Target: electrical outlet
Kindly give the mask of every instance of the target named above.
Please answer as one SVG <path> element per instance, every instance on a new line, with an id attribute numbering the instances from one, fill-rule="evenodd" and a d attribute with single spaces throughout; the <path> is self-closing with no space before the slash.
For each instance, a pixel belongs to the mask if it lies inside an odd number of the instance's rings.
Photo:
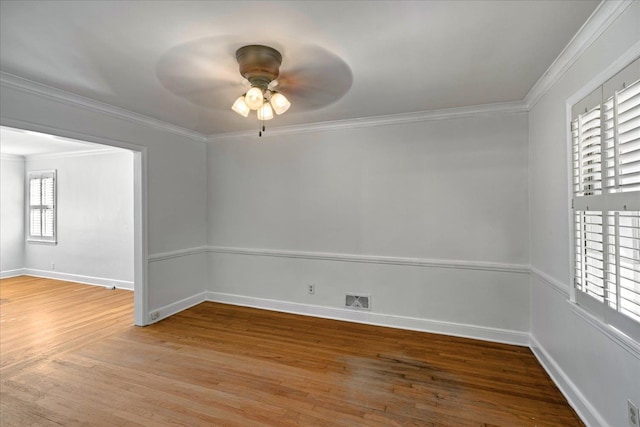
<path id="1" fill-rule="evenodd" d="M 161 314 L 157 311 L 155 311 L 150 314 L 151 321 L 154 321 L 158 319 L 160 315 Z"/>
<path id="2" fill-rule="evenodd" d="M 315 286 L 314 284 L 311 284 L 307 285 L 307 293 L 310 294 L 314 294 L 315 292 Z"/>
<path id="3" fill-rule="evenodd" d="M 630 426 L 636 427 L 640 427 L 640 414 L 637 406 L 630 400 L 627 401 L 628 405 L 628 421 Z"/>
<path id="4" fill-rule="evenodd" d="M 51 264 L 51 270 L 54 271 L 55 271 L 55 264 L 53 261 Z"/>

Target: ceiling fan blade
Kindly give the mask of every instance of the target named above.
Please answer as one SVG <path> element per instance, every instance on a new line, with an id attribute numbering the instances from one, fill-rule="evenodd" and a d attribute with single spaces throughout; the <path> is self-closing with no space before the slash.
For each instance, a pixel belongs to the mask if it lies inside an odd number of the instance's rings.
<path id="1" fill-rule="evenodd" d="M 228 48 L 229 42 L 225 43 L 226 37 L 208 37 L 174 47 L 161 57 L 156 66 L 156 75 L 163 86 L 172 93 L 193 103 L 215 109 L 229 108 L 231 104 L 244 90 L 243 79 L 238 72 L 238 65 L 235 59 L 235 50 Z M 229 102 L 228 97 L 233 97 Z M 227 102 L 221 102 L 222 98 Z"/>
<path id="2" fill-rule="evenodd" d="M 287 68 L 284 62 L 278 81 L 277 90 L 282 92 L 292 103 L 292 111 L 307 111 L 325 107 L 339 100 L 349 91 L 353 82 L 352 72 L 348 65 L 336 55 L 318 46 L 305 45 L 298 48 L 296 53 L 291 52 L 290 57 L 284 57 L 292 64 L 292 68 Z"/>
<path id="3" fill-rule="evenodd" d="M 161 57 L 156 66 L 156 75 L 161 84 L 172 93 L 194 104 L 217 110 L 229 110 L 236 98 L 246 92 L 248 88 L 246 79 L 240 74 L 235 55 L 238 48 L 252 43 L 241 40 L 236 36 L 217 36 L 198 39 L 174 47 Z M 292 102 L 292 112 L 318 109 L 334 103 L 347 93 L 352 84 L 352 73 L 347 64 L 336 55 L 321 47 L 313 45 L 303 45 L 289 39 L 285 44 L 270 41 L 269 45 L 282 52 L 283 61 L 275 90 L 280 91 Z"/>

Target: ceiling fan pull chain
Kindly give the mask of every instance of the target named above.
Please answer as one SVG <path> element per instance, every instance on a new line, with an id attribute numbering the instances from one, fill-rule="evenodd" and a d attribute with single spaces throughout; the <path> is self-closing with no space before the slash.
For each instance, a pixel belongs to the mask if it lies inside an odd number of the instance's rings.
<path id="1" fill-rule="evenodd" d="M 266 130 L 266 128 L 264 124 L 264 119 L 262 119 L 261 122 L 261 130 L 259 132 L 259 137 L 262 137 L 262 133 Z"/>

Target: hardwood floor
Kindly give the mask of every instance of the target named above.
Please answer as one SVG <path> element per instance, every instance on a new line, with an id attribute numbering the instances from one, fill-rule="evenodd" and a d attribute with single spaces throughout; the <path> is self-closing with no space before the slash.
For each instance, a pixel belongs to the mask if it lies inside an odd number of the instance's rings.
<path id="1" fill-rule="evenodd" d="M 8 426 L 70 426 L 81 425 L 108 426 L 293 426 L 582 426 L 581 422 L 527 348 L 445 336 L 348 323 L 206 302 L 149 327 L 133 327 L 132 292 L 23 276 L 1 281 L 0 366 L 1 424 Z"/>

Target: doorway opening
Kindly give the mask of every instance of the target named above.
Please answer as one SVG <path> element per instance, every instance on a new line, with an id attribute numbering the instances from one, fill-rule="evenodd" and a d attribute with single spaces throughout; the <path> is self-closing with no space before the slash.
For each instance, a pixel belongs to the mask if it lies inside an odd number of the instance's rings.
<path id="1" fill-rule="evenodd" d="M 29 125 L 25 126 L 0 126 L 0 153 L 2 161 L 2 219 L 0 277 L 31 275 L 131 290 L 134 294 L 134 324 L 141 326 L 148 324 L 147 287 L 146 174 L 146 148 L 128 143 L 49 128 Z"/>

